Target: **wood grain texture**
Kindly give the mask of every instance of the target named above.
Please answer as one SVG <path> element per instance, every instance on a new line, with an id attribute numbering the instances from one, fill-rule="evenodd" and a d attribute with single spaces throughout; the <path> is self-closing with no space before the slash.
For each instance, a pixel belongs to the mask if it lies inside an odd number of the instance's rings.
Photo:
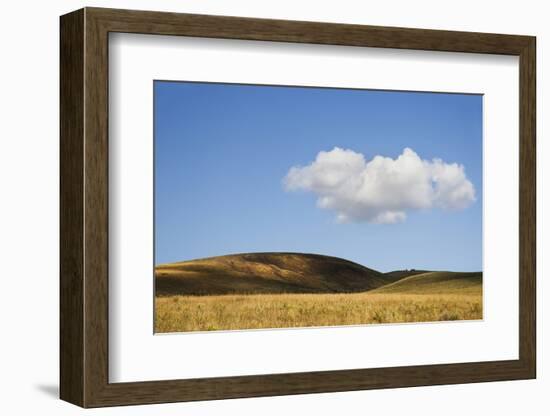
<path id="1" fill-rule="evenodd" d="M 526 36 L 457 32 L 213 16 L 90 8 L 86 8 L 61 17 L 61 398 L 83 407 L 89 407 L 313 393 L 534 378 L 536 373 L 535 298 L 535 201 L 535 38 Z M 520 295 L 520 355 L 519 360 L 351 370 L 127 383 L 109 383 L 108 378 L 108 32 L 117 32 L 341 45 L 478 53 L 517 55 L 520 59 L 520 265 L 519 275 Z"/>
<path id="2" fill-rule="evenodd" d="M 530 37 L 480 33 L 401 28 L 359 25 L 248 18 L 144 11 L 128 11 L 112 9 L 86 8 L 87 13 L 93 14 L 93 19 L 98 21 L 106 31 L 117 32 L 236 39 L 356 46 L 382 47 L 387 48 L 410 49 L 517 55 L 529 42 Z"/>
<path id="3" fill-rule="evenodd" d="M 79 405 L 84 405 L 83 379 L 85 371 L 82 353 L 84 346 L 84 321 L 83 306 L 84 302 L 83 277 L 84 234 L 83 223 L 83 198 L 84 194 L 83 179 L 84 160 L 83 155 L 84 121 L 83 104 L 84 81 L 83 77 L 84 59 L 84 11 L 78 11 L 61 19 L 60 26 L 60 116 L 60 283 L 60 398 Z"/>
<path id="4" fill-rule="evenodd" d="M 520 102 L 519 106 L 520 122 L 520 179 L 519 192 L 520 196 L 519 219 L 520 256 L 519 260 L 520 294 L 519 302 L 520 306 L 519 328 L 520 346 L 520 359 L 529 370 L 532 378 L 536 378 L 536 41 L 534 37 L 523 50 L 520 55 Z"/>
<path id="5" fill-rule="evenodd" d="M 84 56 L 86 64 L 84 70 L 85 87 L 84 96 L 85 103 L 84 152 L 85 163 L 84 180 L 85 191 L 84 202 L 85 218 L 84 222 L 85 244 L 84 268 L 85 312 L 84 330 L 86 335 L 84 353 L 86 371 L 84 380 L 85 406 L 95 402 L 108 380 L 108 223 L 109 219 L 108 210 L 108 32 L 100 28 L 100 22 L 85 10 L 85 46 Z"/>

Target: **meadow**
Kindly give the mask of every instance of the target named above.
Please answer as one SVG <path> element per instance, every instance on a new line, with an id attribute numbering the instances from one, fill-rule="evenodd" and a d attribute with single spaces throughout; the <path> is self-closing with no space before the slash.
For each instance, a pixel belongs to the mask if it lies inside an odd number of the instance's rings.
<path id="1" fill-rule="evenodd" d="M 156 332 L 178 332 L 246 329 L 331 326 L 413 322 L 420 322 L 482 319 L 482 293 L 452 294 L 371 293 L 367 292 L 346 294 L 280 294 L 197 296 L 176 296 L 160 297 L 156 299 Z"/>

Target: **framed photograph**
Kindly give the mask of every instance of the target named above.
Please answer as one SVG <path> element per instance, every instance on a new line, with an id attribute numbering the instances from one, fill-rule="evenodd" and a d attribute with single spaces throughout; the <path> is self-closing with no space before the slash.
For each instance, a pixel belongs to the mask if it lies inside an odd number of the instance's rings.
<path id="1" fill-rule="evenodd" d="M 526 379 L 536 377 L 535 288 L 536 208 L 535 179 L 535 37 L 92 8 L 84 8 L 61 17 L 61 213 L 60 398 L 83 407 L 92 407 Z"/>

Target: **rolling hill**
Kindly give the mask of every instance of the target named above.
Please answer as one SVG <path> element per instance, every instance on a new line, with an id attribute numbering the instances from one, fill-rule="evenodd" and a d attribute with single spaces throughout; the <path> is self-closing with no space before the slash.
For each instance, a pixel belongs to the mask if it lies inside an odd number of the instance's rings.
<path id="1" fill-rule="evenodd" d="M 286 253 L 252 253 L 221 256 L 182 262 L 159 265 L 155 267 L 156 294 L 160 296 L 177 295 L 263 294 L 288 293 L 340 293 L 361 292 L 375 289 L 395 281 L 395 276 L 388 275 L 344 259 L 314 254 Z"/>
<path id="2" fill-rule="evenodd" d="M 371 293 L 399 293 L 422 294 L 435 294 L 444 293 L 448 294 L 457 293 L 465 294 L 472 293 L 472 294 L 481 293 L 482 287 L 482 272 L 447 272 L 441 271 L 439 272 L 426 272 L 405 277 L 393 283 L 374 289 Z"/>
<path id="3" fill-rule="evenodd" d="M 404 269 L 406 270 L 398 270 L 385 273 L 385 276 L 393 281 L 397 281 L 406 277 L 429 272 L 428 270 L 427 270 L 426 270 Z"/>

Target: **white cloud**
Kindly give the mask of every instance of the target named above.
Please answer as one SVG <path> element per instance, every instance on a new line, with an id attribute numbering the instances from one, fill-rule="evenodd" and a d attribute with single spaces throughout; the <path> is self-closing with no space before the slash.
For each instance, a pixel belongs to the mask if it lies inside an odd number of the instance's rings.
<path id="1" fill-rule="evenodd" d="M 436 207 L 448 210 L 459 210 L 470 206 L 475 200 L 475 190 L 473 184 L 467 179 L 463 166 L 456 163 L 446 163 L 440 159 L 422 160 L 411 148 L 405 148 L 400 156 L 395 159 L 381 156 L 376 156 L 367 162 L 361 153 L 336 147 L 330 151 L 320 151 L 313 162 L 305 167 L 297 166 L 290 169 L 284 180 L 286 191 L 310 191 L 318 196 L 317 205 L 321 208 L 335 211 L 339 222 L 353 222 L 392 223 L 401 222 L 406 219 L 407 211 L 428 209 Z"/>

